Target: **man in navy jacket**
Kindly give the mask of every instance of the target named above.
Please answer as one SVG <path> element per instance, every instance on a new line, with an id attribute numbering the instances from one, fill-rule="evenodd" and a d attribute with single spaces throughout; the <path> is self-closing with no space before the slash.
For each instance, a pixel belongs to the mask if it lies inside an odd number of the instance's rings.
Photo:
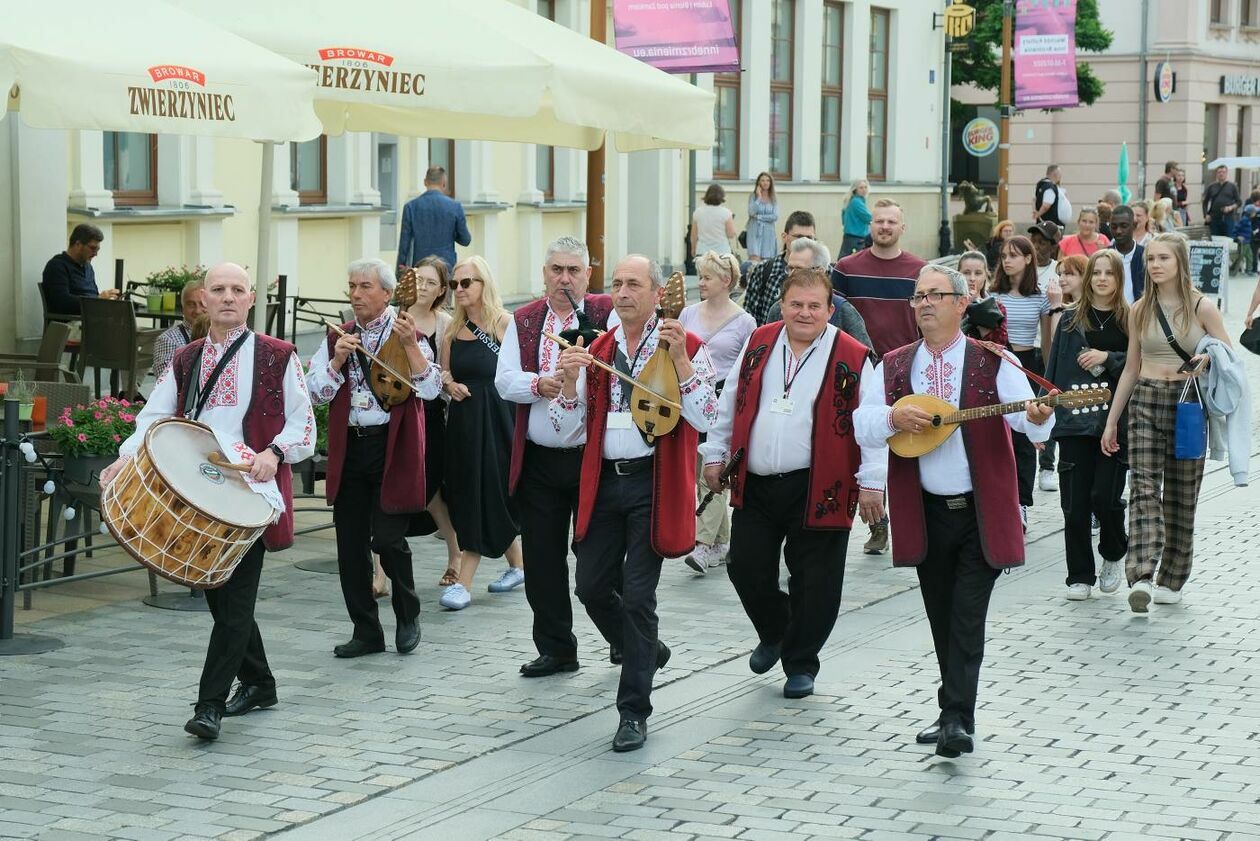
<path id="1" fill-rule="evenodd" d="M 426 192 L 406 203 L 403 209 L 398 257 L 399 269 L 410 266 L 426 256 L 436 255 L 445 261 L 450 268 L 456 263 L 455 244 L 470 246 L 471 239 L 462 205 L 445 194 L 446 170 L 439 166 L 432 166 L 427 170 L 424 181 Z"/>
<path id="2" fill-rule="evenodd" d="M 1112 247 L 1121 255 L 1125 270 L 1124 294 L 1127 302 L 1131 304 L 1142 296 L 1144 285 L 1144 248 L 1135 242 L 1134 237 L 1135 218 L 1132 209 L 1126 205 L 1119 205 L 1113 209 L 1110 225 L 1113 239 Z"/>

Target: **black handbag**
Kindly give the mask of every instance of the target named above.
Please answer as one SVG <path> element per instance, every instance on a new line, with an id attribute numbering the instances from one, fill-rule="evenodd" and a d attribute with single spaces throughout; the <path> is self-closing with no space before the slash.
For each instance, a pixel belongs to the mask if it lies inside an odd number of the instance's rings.
<path id="1" fill-rule="evenodd" d="M 747 228 L 739 232 L 737 239 L 738 244 L 742 248 L 747 249 Z"/>
<path id="2" fill-rule="evenodd" d="M 1260 320 L 1253 322 L 1252 326 L 1244 330 L 1239 339 L 1239 343 L 1245 348 L 1251 352 L 1256 354 L 1260 354 Z"/>

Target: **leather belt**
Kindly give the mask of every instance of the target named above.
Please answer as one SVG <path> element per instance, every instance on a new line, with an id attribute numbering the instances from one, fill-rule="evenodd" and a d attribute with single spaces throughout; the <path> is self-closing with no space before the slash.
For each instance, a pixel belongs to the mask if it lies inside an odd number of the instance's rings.
<path id="1" fill-rule="evenodd" d="M 363 438 L 383 435 L 388 433 L 388 424 L 382 424 L 373 426 L 358 426 L 352 425 L 348 427 L 348 434 L 352 437 Z"/>
<path id="2" fill-rule="evenodd" d="M 646 456 L 632 459 L 604 459 L 603 463 L 605 467 L 612 469 L 617 476 L 630 476 L 652 468 L 654 456 Z"/>
<path id="3" fill-rule="evenodd" d="M 931 494 L 924 491 L 924 498 L 944 504 L 949 510 L 960 510 L 968 508 L 973 505 L 974 497 L 974 492 L 946 496 Z"/>

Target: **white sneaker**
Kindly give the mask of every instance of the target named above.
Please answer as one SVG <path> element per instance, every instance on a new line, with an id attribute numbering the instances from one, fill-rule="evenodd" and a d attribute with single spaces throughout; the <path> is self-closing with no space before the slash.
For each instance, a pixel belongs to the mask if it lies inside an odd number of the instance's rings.
<path id="1" fill-rule="evenodd" d="M 716 567 L 725 564 L 728 559 L 730 546 L 729 543 L 714 544 L 711 550 L 711 556 L 706 559 L 707 566 L 711 567 Z"/>
<path id="2" fill-rule="evenodd" d="M 1051 470 L 1041 470 L 1039 476 L 1039 486 L 1042 491 L 1052 492 L 1059 490 L 1059 482 L 1056 471 Z"/>
<path id="3" fill-rule="evenodd" d="M 439 601 L 440 605 L 445 608 L 451 610 L 461 610 L 467 607 L 471 601 L 471 596 L 468 590 L 459 582 L 445 589 Z"/>
<path id="4" fill-rule="evenodd" d="M 1135 613 L 1147 613 L 1149 604 L 1152 597 L 1152 586 L 1149 580 L 1144 579 L 1133 584 L 1130 590 L 1128 599 L 1131 610 Z"/>
<path id="5" fill-rule="evenodd" d="M 1118 560 L 1114 561 L 1104 561 L 1099 576 L 1098 584 L 1100 592 L 1109 594 L 1115 592 L 1119 589 L 1122 579 L 1122 562 Z"/>
<path id="6" fill-rule="evenodd" d="M 691 569 L 699 575 L 706 575 L 708 564 L 707 560 L 710 549 L 706 544 L 697 544 L 691 553 L 684 558 L 684 563 Z"/>
<path id="7" fill-rule="evenodd" d="M 1161 585 L 1157 585 L 1154 589 L 1153 601 L 1157 604 L 1166 605 L 1178 604 L 1181 600 L 1181 595 L 1180 591 L 1175 591 Z"/>
<path id="8" fill-rule="evenodd" d="M 1095 535 L 1100 534 L 1100 523 L 1096 515 L 1091 514 L 1091 533 Z"/>
<path id="9" fill-rule="evenodd" d="M 1020 508 L 1020 516 L 1023 532 L 1026 534 L 1028 530 L 1028 515 L 1027 506 L 1021 505 Z"/>
<path id="10" fill-rule="evenodd" d="M 1066 599 L 1070 601 L 1080 601 L 1087 600 L 1090 596 L 1091 590 L 1091 586 L 1083 583 L 1074 583 L 1067 586 Z"/>
<path id="11" fill-rule="evenodd" d="M 523 569 L 508 566 L 499 577 L 488 585 L 487 590 L 490 593 L 503 593 L 508 592 L 522 585 L 525 580 L 525 575 Z"/>

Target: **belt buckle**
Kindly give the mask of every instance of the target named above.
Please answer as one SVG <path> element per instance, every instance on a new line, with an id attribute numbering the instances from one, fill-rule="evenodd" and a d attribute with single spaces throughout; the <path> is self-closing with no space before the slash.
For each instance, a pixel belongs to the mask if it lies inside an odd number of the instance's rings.
<path id="1" fill-rule="evenodd" d="M 945 501 L 946 505 L 949 510 L 960 510 L 968 508 L 968 501 L 965 496 L 955 496 L 946 498 Z"/>
<path id="2" fill-rule="evenodd" d="M 631 474 L 627 471 L 622 469 L 627 465 L 627 460 L 614 460 L 613 463 L 614 471 L 617 476 L 625 477 Z"/>

